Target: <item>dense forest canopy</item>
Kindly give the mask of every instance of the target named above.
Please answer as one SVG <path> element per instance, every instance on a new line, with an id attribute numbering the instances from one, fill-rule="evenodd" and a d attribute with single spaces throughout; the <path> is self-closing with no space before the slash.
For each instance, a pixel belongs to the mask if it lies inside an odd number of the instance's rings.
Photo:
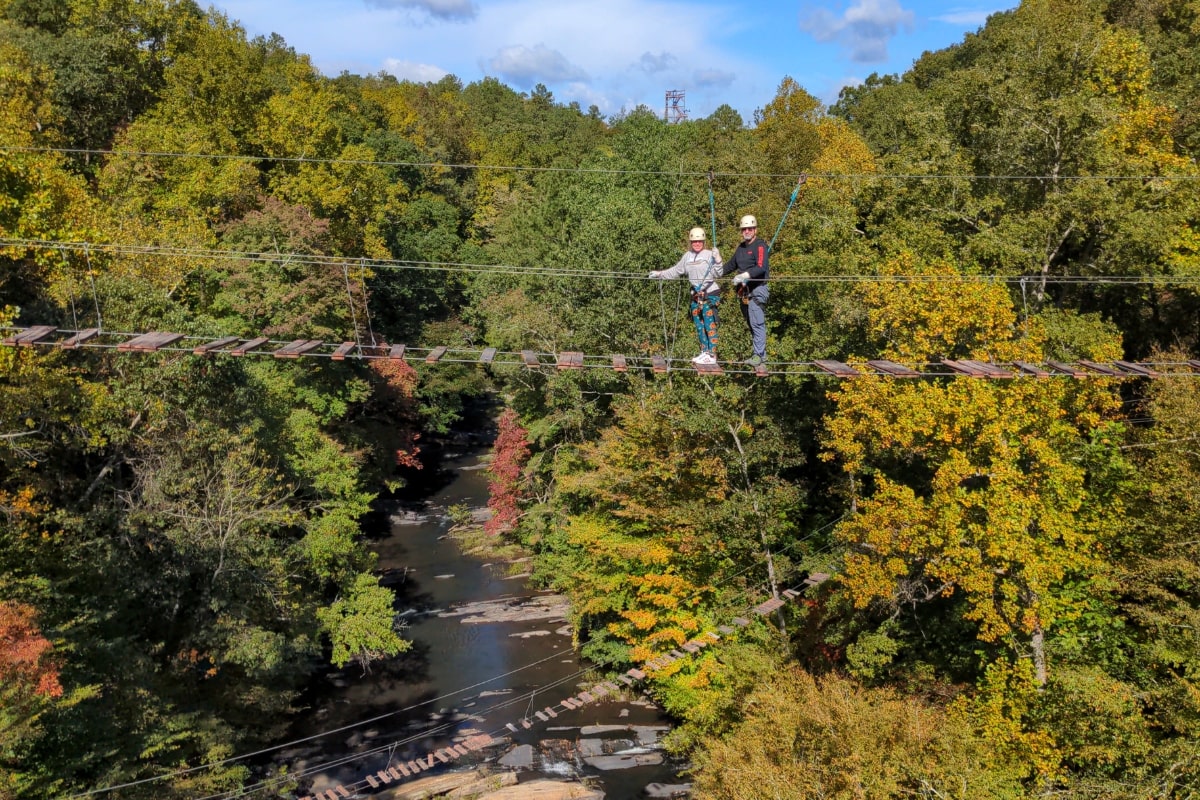
<path id="1" fill-rule="evenodd" d="M 582 654 L 618 669 L 679 645 L 729 612 L 820 569 L 835 576 L 778 626 L 757 622 L 738 640 L 653 675 L 654 694 L 680 722 L 671 744 L 692 759 L 698 797 L 1183 798 L 1200 794 L 1200 460 L 1200 385 L 1194 378 L 906 382 L 870 375 L 840 384 L 798 375 L 757 379 L 446 365 L 417 371 L 403 363 L 258 359 L 0 348 L 0 799 L 52 797 L 123 784 L 113 798 L 182 798 L 235 790 L 254 778 L 240 755 L 280 740 L 301 688 L 322 665 L 371 664 L 409 648 L 361 533 L 362 519 L 419 465 L 421 437 L 449 431 L 473 399 L 494 395 L 504 403 L 494 469 L 494 533 L 533 551 L 539 584 L 567 593 Z M 674 264 L 693 225 L 710 226 L 709 170 L 718 244 L 731 254 L 741 214 L 757 214 L 764 235 L 782 222 L 799 173 L 810 175 L 771 252 L 770 360 L 1145 360 L 1179 364 L 1200 355 L 1200 4 L 1194 0 L 1028 0 L 948 49 L 924 54 L 905 75 L 872 76 L 827 108 L 787 75 L 750 121 L 725 105 L 706 118 L 669 125 L 645 107 L 609 118 L 492 80 L 413 83 L 384 74 L 323 76 L 279 37 L 250 39 L 236 22 L 187 0 L 0 0 L 0 326 L 46 323 L 72 328 L 614 353 L 693 354 L 683 283 L 649 284 L 645 272 Z M 749 356 L 750 338 L 730 298 L 720 328 L 722 359 Z"/>

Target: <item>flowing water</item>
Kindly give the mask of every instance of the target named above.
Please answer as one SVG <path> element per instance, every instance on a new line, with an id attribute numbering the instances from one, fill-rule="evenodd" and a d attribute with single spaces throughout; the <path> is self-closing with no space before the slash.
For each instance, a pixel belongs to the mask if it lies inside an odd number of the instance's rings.
<path id="1" fill-rule="evenodd" d="M 536 778 L 584 778 L 610 800 L 641 798 L 648 783 L 677 784 L 676 766 L 654 743 L 668 728 L 668 719 L 638 695 L 624 701 L 597 702 L 542 723 L 531 715 L 592 684 L 574 650 L 561 603 L 527 585 L 523 577 L 508 577 L 508 565 L 494 565 L 462 552 L 450 532 L 449 508 L 457 506 L 478 510 L 487 506 L 487 476 L 478 450 L 441 458 L 439 480 L 418 499 L 415 487 L 405 490 L 411 497 L 392 510 L 387 531 L 373 542 L 385 583 L 397 593 L 397 611 L 407 624 L 403 635 L 414 644 L 411 650 L 366 674 L 354 666 L 330 674 L 315 691 L 310 712 L 295 733 L 299 739 L 346 727 L 338 733 L 322 735 L 285 755 L 292 768 L 325 765 L 359 754 L 357 761 L 321 768 L 306 790 L 315 791 L 362 781 L 366 774 L 423 755 L 474 731 L 509 737 L 511 744 L 485 751 L 487 761 L 516 769 L 521 783 Z M 520 609 L 537 618 L 520 621 L 473 622 L 480 607 L 511 612 Z M 526 730 L 518 723 L 528 714 L 535 725 Z M 506 729 L 506 722 L 519 726 L 517 734 Z M 462 760 L 478 764 L 480 755 Z"/>

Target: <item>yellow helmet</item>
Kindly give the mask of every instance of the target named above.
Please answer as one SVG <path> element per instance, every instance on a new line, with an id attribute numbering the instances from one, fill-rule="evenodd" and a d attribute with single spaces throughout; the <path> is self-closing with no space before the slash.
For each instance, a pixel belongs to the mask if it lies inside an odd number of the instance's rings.
<path id="1" fill-rule="evenodd" d="M 757 221 L 755 215 L 746 215 L 741 218 L 740 227 L 741 229 L 752 228 L 757 228 Z"/>
<path id="2" fill-rule="evenodd" d="M 706 237 L 704 229 L 700 227 L 694 227 L 690 230 L 689 237 L 689 242 L 700 241 L 704 241 Z"/>

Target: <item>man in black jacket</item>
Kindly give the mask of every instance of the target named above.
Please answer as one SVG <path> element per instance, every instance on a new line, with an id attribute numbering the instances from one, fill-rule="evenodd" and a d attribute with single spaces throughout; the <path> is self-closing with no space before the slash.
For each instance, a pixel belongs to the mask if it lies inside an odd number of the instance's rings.
<path id="1" fill-rule="evenodd" d="M 726 264 L 724 274 L 735 274 L 733 282 L 741 302 L 741 308 L 751 333 L 753 356 L 745 362 L 758 369 L 766 364 L 766 325 L 764 309 L 769 297 L 769 289 L 767 283 L 769 273 L 768 244 L 757 236 L 757 220 L 752 214 L 741 217 L 740 225 L 742 238 L 733 255 Z"/>

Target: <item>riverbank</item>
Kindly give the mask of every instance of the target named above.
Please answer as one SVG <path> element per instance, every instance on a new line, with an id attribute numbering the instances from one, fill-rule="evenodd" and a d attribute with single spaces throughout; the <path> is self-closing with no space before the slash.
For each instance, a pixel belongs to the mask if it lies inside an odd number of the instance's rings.
<path id="1" fill-rule="evenodd" d="M 551 797 L 527 792 L 586 791 L 614 800 L 642 798 L 657 787 L 678 785 L 675 767 L 657 744 L 671 724 L 648 699 L 631 693 L 562 714 L 550 724 L 510 732 L 505 725 L 520 721 L 530 708 L 544 706 L 595 681 L 573 647 L 565 599 L 527 585 L 528 556 L 481 533 L 487 502 L 486 451 L 464 447 L 461 452 L 447 452 L 438 475 L 424 476 L 434 490 L 424 496 L 398 496 L 387 510 L 387 529 L 376 534 L 370 546 L 378 555 L 382 581 L 396 592 L 396 614 L 413 649 L 364 673 L 355 668 L 328 672 L 313 695 L 313 707 L 295 733 L 318 738 L 288 752 L 288 769 L 308 773 L 301 792 L 312 795 L 339 785 L 365 785 L 365 777 L 483 731 L 497 735 L 499 744 L 475 755 L 475 763 L 442 766 L 446 780 L 453 783 L 482 769 L 513 783 L 495 788 L 526 792 L 518 797 Z M 405 797 L 413 778 L 400 784 L 369 789 L 363 796 Z"/>

